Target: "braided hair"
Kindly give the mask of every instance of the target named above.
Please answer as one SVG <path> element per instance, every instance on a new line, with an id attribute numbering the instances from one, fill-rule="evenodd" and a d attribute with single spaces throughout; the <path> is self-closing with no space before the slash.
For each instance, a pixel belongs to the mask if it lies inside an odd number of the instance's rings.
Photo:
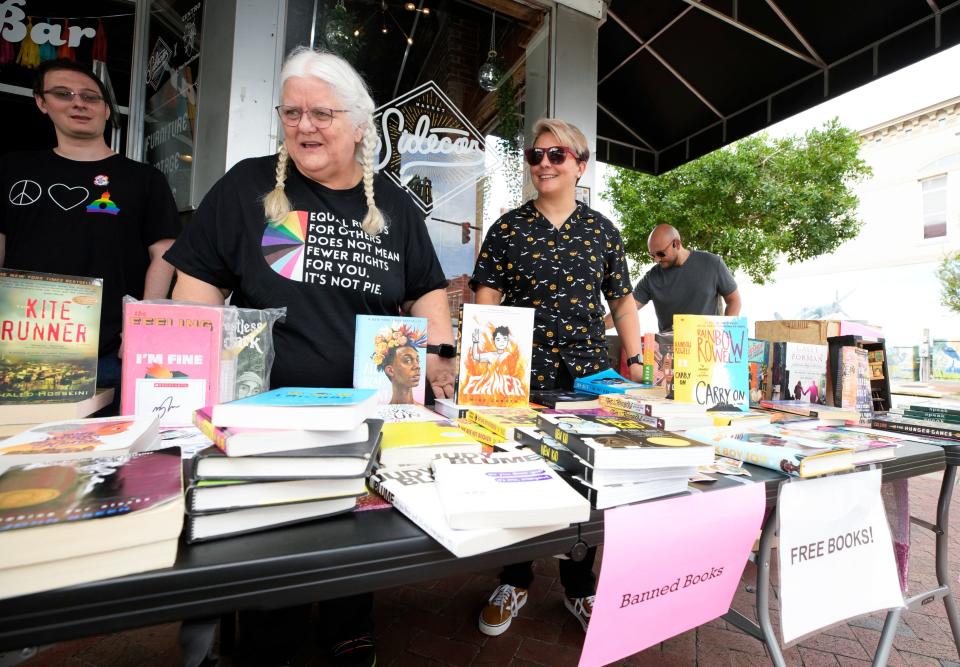
<path id="1" fill-rule="evenodd" d="M 367 211 L 362 222 L 362 229 L 368 236 L 378 236 L 386 227 L 387 222 L 383 213 L 376 205 L 374 191 L 374 164 L 378 139 L 373 120 L 374 103 L 362 78 L 345 60 L 336 55 L 302 46 L 292 50 L 281 69 L 281 87 L 290 77 L 314 77 L 328 84 L 344 108 L 348 109 L 348 115 L 354 127 L 362 129 L 363 135 L 356 148 L 355 159 L 362 166 L 364 194 L 367 206 Z M 285 191 L 285 182 L 288 172 L 289 154 L 284 141 L 278 150 L 274 188 L 263 198 L 264 214 L 268 221 L 281 222 L 290 212 L 291 206 Z"/>

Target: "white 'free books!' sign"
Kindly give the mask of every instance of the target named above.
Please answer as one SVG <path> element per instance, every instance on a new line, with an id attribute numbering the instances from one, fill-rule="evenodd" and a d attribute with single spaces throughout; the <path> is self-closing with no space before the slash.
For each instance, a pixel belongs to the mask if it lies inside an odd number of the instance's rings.
<path id="1" fill-rule="evenodd" d="M 881 470 L 789 482 L 782 485 L 778 501 L 780 525 L 779 543 L 783 640 L 788 644 L 817 630 L 856 616 L 903 605 L 889 528 L 880 493 Z"/>

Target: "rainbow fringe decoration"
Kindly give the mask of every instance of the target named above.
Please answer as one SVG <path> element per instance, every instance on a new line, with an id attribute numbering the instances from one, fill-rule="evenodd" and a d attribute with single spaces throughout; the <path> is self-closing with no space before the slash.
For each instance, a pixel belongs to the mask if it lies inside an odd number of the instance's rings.
<path id="1" fill-rule="evenodd" d="M 35 69 L 39 64 L 39 54 L 38 45 L 31 39 L 32 25 L 32 17 L 29 17 L 26 28 L 27 32 L 22 42 L 16 59 L 16 63 L 28 69 Z"/>

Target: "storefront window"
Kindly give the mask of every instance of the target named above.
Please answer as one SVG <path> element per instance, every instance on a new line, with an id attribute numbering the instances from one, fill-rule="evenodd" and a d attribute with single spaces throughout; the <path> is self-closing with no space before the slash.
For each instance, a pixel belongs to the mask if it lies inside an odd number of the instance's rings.
<path id="1" fill-rule="evenodd" d="M 191 181 L 195 142 L 202 6 L 202 0 L 152 0 L 146 78 L 146 106 L 144 116 L 144 159 L 162 172 L 168 181 L 179 209 L 183 211 L 191 207 Z"/>

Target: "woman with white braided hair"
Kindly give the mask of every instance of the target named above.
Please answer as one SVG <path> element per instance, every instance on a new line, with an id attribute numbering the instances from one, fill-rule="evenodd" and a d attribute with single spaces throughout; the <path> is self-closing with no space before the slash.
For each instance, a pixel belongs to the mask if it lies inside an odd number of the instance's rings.
<path id="1" fill-rule="evenodd" d="M 452 344 L 444 276 L 422 218 L 409 196 L 385 177 L 375 173 L 377 135 L 373 120 L 374 104 L 362 79 L 343 58 L 301 47 L 290 53 L 281 70 L 281 100 L 276 109 L 285 138 L 276 155 L 244 160 L 234 166 L 213 186 L 165 258 L 178 269 L 173 299 L 206 303 L 222 303 L 229 294 L 234 305 L 258 308 L 287 306 L 286 321 L 274 326 L 275 356 L 270 386 L 351 387 L 356 314 L 396 315 L 401 313 L 428 318 L 429 345 Z M 372 664 L 374 657 L 369 615 L 371 595 L 325 602 L 337 664 Z M 454 360 L 427 354 L 427 379 L 437 397 L 453 397 Z"/>

